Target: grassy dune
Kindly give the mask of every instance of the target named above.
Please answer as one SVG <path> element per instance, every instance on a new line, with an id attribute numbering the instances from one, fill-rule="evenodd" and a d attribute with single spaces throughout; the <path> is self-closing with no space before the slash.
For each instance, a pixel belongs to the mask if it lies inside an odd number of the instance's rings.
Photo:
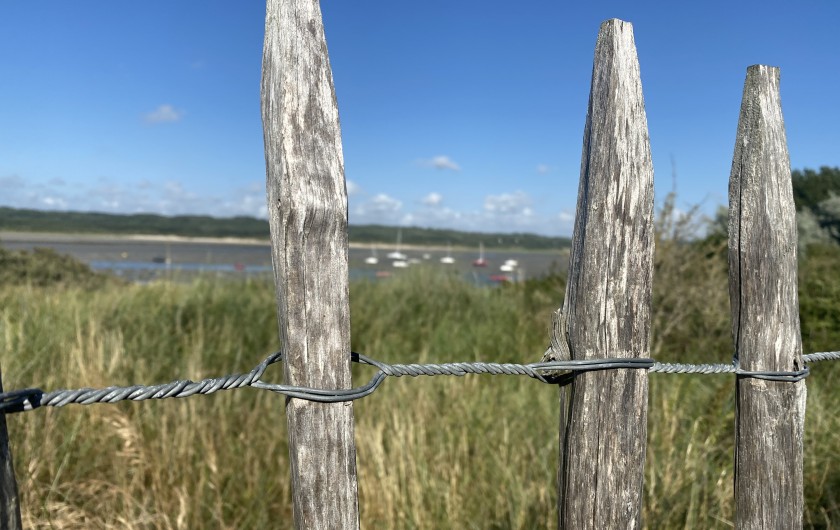
<path id="1" fill-rule="evenodd" d="M 282 397 L 246 389 L 189 399 L 45 409 L 7 417 L 26 528 L 291 528 L 290 484 Z M 369 528 L 555 528 L 558 390 L 526 378 L 470 376 L 387 380 L 377 393 L 355 403 L 362 527 Z M 272 285 L 204 280 L 189 284 L 124 285 L 111 282 L 98 288 L 12 284 L 0 287 L 0 357 L 6 389 L 36 386 L 46 389 L 156 382 L 248 371 L 278 344 Z M 426 269 L 383 282 L 351 285 L 353 348 L 385 362 L 441 362 L 459 360 L 529 362 L 538 360 L 547 343 L 550 315 L 563 298 L 563 279 L 552 278 L 496 289 L 478 288 Z M 732 483 L 734 384 L 731 376 L 683 376 L 652 374 L 644 508 L 645 526 L 652 528 L 727 528 L 733 520 Z M 659 240 L 652 355 L 662 361 L 727 362 L 731 352 L 725 262 L 717 246 L 683 246 L 673 238 Z M 829 363 L 815 366 L 810 380 L 806 432 L 806 527 L 840 527 L 840 424 L 837 407 L 840 390 L 831 380 L 840 370 Z M 840 254 L 833 250 L 813 251 L 801 268 L 803 329 L 806 351 L 840 348 Z M 367 381 L 370 369 L 355 367 L 354 381 Z M 281 367 L 273 366 L 265 378 L 279 380 Z"/>

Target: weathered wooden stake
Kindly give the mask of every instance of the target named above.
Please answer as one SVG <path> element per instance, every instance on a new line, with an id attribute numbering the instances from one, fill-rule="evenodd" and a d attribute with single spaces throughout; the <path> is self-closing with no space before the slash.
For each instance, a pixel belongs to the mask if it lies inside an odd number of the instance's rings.
<path id="1" fill-rule="evenodd" d="M 20 506 L 17 485 L 15 477 L 11 452 L 9 444 L 5 414 L 0 413 L 0 530 L 17 530 L 22 528 L 20 510 Z M 2 381 L 2 373 L 0 370 L 0 392 L 3 392 Z"/>
<path id="2" fill-rule="evenodd" d="M 735 353 L 742 369 L 753 371 L 795 371 L 803 367 L 797 284 L 797 233 L 789 157 L 780 100 L 779 68 L 757 65 L 748 68 L 743 95 L 729 187 L 729 243 L 730 295 Z M 736 527 L 744 529 L 801 528 L 803 509 L 803 439 L 806 392 L 805 382 L 774 382 L 744 377 L 737 380 L 735 469 Z"/>
<path id="3" fill-rule="evenodd" d="M 349 388 L 351 384 L 348 267 L 347 199 L 338 111 L 320 9 L 318 0 L 267 0 L 261 95 L 267 174 L 268 206 L 277 297 L 279 327 L 285 359 L 285 381 L 289 384 L 320 388 Z M 289 438 L 295 524 L 297 528 L 338 529 L 359 528 L 353 403 L 319 404 L 290 398 L 286 408 Z"/>
<path id="4" fill-rule="evenodd" d="M 548 359 L 580 359 L 649 356 L 651 294 L 653 270 L 653 171 L 638 62 L 631 24 L 615 19 L 602 23 L 596 45 L 590 97 L 584 136 L 580 183 L 568 281 L 563 308 L 558 315 Z M 623 369 L 584 373 L 574 378 L 566 404 L 561 402 L 561 453 L 559 475 L 559 528 L 571 529 L 640 528 L 642 493 L 646 443 L 648 381 L 646 371 Z"/>

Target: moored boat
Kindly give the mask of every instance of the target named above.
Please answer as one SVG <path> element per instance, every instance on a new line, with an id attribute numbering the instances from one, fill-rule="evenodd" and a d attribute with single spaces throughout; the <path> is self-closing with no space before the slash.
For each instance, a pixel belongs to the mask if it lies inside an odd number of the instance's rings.
<path id="1" fill-rule="evenodd" d="M 408 257 L 403 253 L 401 251 L 401 246 L 402 234 L 401 229 L 398 229 L 396 246 L 395 250 L 387 254 L 388 259 L 399 261 L 405 261 Z M 397 265 L 393 265 L 397 267 Z"/>
<path id="2" fill-rule="evenodd" d="M 486 267 L 488 263 L 484 256 L 484 250 L 483 241 L 480 244 L 480 250 L 479 257 L 472 263 L 474 267 Z"/>
<path id="3" fill-rule="evenodd" d="M 451 264 L 455 263 L 455 259 L 451 256 L 451 249 L 449 244 L 447 244 L 447 252 L 446 256 L 442 257 L 440 260 L 441 263 L 446 264 Z"/>

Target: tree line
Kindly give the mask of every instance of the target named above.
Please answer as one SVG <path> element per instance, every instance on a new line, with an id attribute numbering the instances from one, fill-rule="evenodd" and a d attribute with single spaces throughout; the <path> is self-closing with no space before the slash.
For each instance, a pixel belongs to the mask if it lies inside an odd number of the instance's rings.
<path id="1" fill-rule="evenodd" d="M 139 214 L 123 215 L 91 212 L 49 211 L 0 207 L 0 230 L 67 233 L 174 235 L 188 237 L 227 237 L 269 239 L 269 226 L 266 220 L 243 216 L 226 218 L 190 215 L 180 216 L 167 216 L 152 214 Z M 516 248 L 536 250 L 558 249 L 570 246 L 570 239 L 563 237 L 550 237 L 526 233 L 486 233 L 414 227 L 399 227 L 378 225 L 350 225 L 348 231 L 351 242 L 363 244 L 395 244 L 399 233 L 403 245 L 478 247 L 481 242 L 488 248 Z"/>
<path id="2" fill-rule="evenodd" d="M 833 167 L 823 166 L 818 171 L 810 169 L 796 170 L 792 172 L 794 199 L 796 206 L 800 245 L 807 245 L 815 243 L 829 243 L 840 244 L 840 167 Z"/>

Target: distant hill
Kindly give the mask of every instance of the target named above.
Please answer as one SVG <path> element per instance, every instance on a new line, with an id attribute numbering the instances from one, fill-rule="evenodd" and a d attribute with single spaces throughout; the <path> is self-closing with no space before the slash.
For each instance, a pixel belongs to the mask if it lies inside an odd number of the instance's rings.
<path id="1" fill-rule="evenodd" d="M 217 218 L 208 216 L 166 216 L 151 214 L 122 215 L 87 212 L 62 212 L 0 207 L 0 230 L 40 232 L 172 235 L 190 237 L 232 237 L 269 239 L 268 221 L 250 217 Z M 406 245 L 425 245 L 465 247 L 477 247 L 481 242 L 488 248 L 517 248 L 539 250 L 570 247 L 570 239 L 562 237 L 548 237 L 525 233 L 485 233 L 413 227 L 401 227 L 402 243 Z M 349 225 L 350 242 L 359 243 L 394 244 L 397 237 L 398 227 L 378 225 Z"/>
<path id="2" fill-rule="evenodd" d="M 401 227 L 402 243 L 408 245 L 422 245 L 445 246 L 449 244 L 455 247 L 478 247 L 479 243 L 483 243 L 486 248 L 516 248 L 538 250 L 567 248 L 571 246 L 571 238 L 559 237 L 550 237 L 524 233 L 496 233 L 466 232 L 453 230 L 412 227 Z M 373 225 L 350 225 L 349 234 L 351 242 L 358 243 L 371 243 L 394 244 L 397 236 L 398 228 L 393 226 Z"/>
<path id="3" fill-rule="evenodd" d="M 166 216 L 151 214 L 121 215 L 89 212 L 57 211 L 46 211 L 0 207 L 0 230 L 19 231 L 72 233 L 143 234 L 160 235 L 176 235 L 192 237 L 229 237 L 268 238 L 269 229 L 266 221 L 248 217 L 216 218 L 205 216 Z"/>

